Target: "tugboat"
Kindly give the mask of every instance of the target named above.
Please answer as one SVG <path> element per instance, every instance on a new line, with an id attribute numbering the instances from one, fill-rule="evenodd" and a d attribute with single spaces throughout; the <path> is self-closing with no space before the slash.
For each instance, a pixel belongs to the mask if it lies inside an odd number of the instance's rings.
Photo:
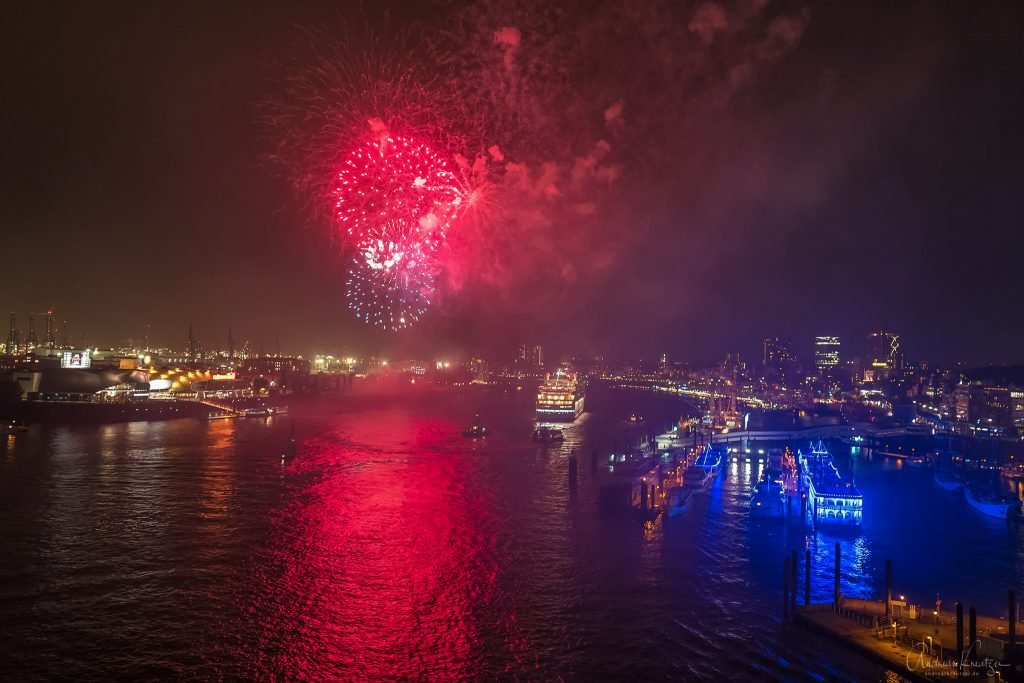
<path id="1" fill-rule="evenodd" d="M 478 413 L 474 418 L 473 422 L 462 431 L 462 436 L 473 439 L 486 437 L 488 432 L 487 427 L 483 425 Z"/>
<path id="2" fill-rule="evenodd" d="M 547 444 L 564 442 L 564 436 L 561 430 L 546 426 L 540 426 L 533 432 L 532 439 L 533 442 Z"/>

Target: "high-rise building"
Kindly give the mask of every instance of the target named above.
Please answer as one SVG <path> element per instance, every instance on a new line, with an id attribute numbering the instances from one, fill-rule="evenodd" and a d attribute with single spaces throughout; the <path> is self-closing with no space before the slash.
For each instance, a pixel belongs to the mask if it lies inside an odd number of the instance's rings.
<path id="1" fill-rule="evenodd" d="M 46 320 L 46 347 L 52 349 L 55 345 L 55 334 L 53 313 L 52 310 L 48 310 Z"/>
<path id="2" fill-rule="evenodd" d="M 789 340 L 776 337 L 764 338 L 762 346 L 762 366 L 766 375 L 782 376 L 791 371 L 794 358 Z"/>
<path id="3" fill-rule="evenodd" d="M 517 362 L 522 366 L 532 367 L 537 368 L 544 366 L 542 345 L 537 345 L 531 346 L 524 344 L 519 347 Z"/>
<path id="4" fill-rule="evenodd" d="M 814 359 L 815 367 L 819 372 L 826 373 L 838 366 L 840 362 L 840 339 L 836 336 L 816 336 L 814 340 Z"/>
<path id="5" fill-rule="evenodd" d="M 868 335 L 867 344 L 867 356 L 868 364 L 873 371 L 876 378 L 886 378 L 895 370 L 902 368 L 903 360 L 899 334 L 882 330 Z"/>
<path id="6" fill-rule="evenodd" d="M 6 350 L 8 354 L 14 354 L 17 352 L 18 342 L 18 336 L 16 324 L 16 315 L 15 311 L 10 313 L 9 331 Z"/>
<path id="7" fill-rule="evenodd" d="M 29 349 L 34 348 L 38 345 L 35 332 L 35 315 L 29 312 L 28 317 L 28 325 L 27 338 L 26 342 Z"/>

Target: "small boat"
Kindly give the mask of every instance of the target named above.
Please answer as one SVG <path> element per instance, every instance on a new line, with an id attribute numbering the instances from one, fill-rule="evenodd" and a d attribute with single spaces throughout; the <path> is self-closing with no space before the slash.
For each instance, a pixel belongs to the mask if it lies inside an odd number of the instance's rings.
<path id="1" fill-rule="evenodd" d="M 927 455 L 915 455 L 907 458 L 905 462 L 908 467 L 917 468 L 924 468 L 931 467 L 934 463 L 934 457 Z"/>
<path id="2" fill-rule="evenodd" d="M 474 418 L 473 422 L 462 431 L 462 436 L 469 438 L 479 438 L 486 437 L 488 430 L 482 423 L 478 413 Z"/>
<path id="3" fill-rule="evenodd" d="M 26 425 L 13 420 L 12 420 L 1 428 L 0 429 L 0 433 L 7 434 L 21 433 L 28 431 L 29 427 Z"/>
<path id="4" fill-rule="evenodd" d="M 554 428 L 545 426 L 541 426 L 534 430 L 532 437 L 532 441 L 536 443 L 559 443 L 564 441 L 564 436 L 561 430 Z"/>
<path id="5" fill-rule="evenodd" d="M 666 511 L 669 517 L 677 516 L 685 512 L 693 496 L 693 490 L 684 486 L 674 486 L 668 490 L 665 505 Z"/>
<path id="6" fill-rule="evenodd" d="M 714 478 L 712 471 L 698 464 L 694 464 L 686 468 L 683 474 L 684 486 L 697 492 L 704 491 L 709 487 Z"/>
<path id="7" fill-rule="evenodd" d="M 986 516 L 1002 519 L 1007 519 L 1010 514 L 1016 514 L 1020 509 L 1020 501 L 1010 502 L 1002 499 L 997 496 L 989 495 L 974 491 L 971 486 L 964 486 L 965 497 L 969 505 Z"/>
<path id="8" fill-rule="evenodd" d="M 629 418 L 629 422 L 636 424 L 641 424 L 645 422 L 645 418 L 641 415 L 635 414 L 631 414 Z"/>
<path id="9" fill-rule="evenodd" d="M 780 480 L 782 472 L 773 472 L 766 469 L 759 482 L 755 485 L 751 501 L 750 514 L 755 517 L 782 517 L 785 513 L 785 491 Z"/>
<path id="10" fill-rule="evenodd" d="M 963 488 L 963 481 L 953 472 L 940 470 L 935 472 L 933 476 L 934 483 L 940 488 L 946 491 L 955 492 Z"/>

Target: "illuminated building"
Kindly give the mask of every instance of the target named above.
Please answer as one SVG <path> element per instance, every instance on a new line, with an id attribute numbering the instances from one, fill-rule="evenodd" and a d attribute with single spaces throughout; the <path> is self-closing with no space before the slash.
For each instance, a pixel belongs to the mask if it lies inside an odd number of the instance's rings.
<path id="1" fill-rule="evenodd" d="M 31 350 L 37 346 L 37 340 L 35 334 L 35 315 L 29 312 L 28 317 L 28 328 L 26 344 L 27 349 Z"/>
<path id="2" fill-rule="evenodd" d="M 12 355 L 17 353 L 18 343 L 18 335 L 16 325 L 16 313 L 10 312 L 9 332 L 7 340 L 6 352 Z"/>
<path id="3" fill-rule="evenodd" d="M 1013 424 L 1019 435 L 1024 435 L 1024 389 L 1017 389 L 1015 388 L 1010 390 L 1010 396 L 1011 416 Z"/>
<path id="4" fill-rule="evenodd" d="M 867 344 L 867 354 L 869 367 L 873 369 L 874 379 L 887 379 L 892 371 L 902 368 L 903 360 L 899 335 L 882 330 L 868 335 Z"/>
<path id="5" fill-rule="evenodd" d="M 543 367 L 544 363 L 543 358 L 543 350 L 541 345 L 529 346 L 525 344 L 519 346 L 517 362 L 520 366 L 536 368 Z"/>
<path id="6" fill-rule="evenodd" d="M 762 366 L 765 376 L 783 379 L 795 374 L 796 370 L 795 356 L 792 354 L 790 340 L 777 337 L 763 339 L 762 348 Z"/>
<path id="7" fill-rule="evenodd" d="M 814 342 L 814 354 L 815 368 L 820 372 L 825 373 L 830 371 L 838 366 L 840 362 L 840 341 L 838 336 L 816 336 Z"/>

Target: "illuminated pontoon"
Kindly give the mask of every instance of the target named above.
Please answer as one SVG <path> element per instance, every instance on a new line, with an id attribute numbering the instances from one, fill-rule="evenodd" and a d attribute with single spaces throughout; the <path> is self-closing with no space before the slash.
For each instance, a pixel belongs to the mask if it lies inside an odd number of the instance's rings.
<path id="1" fill-rule="evenodd" d="M 807 494 L 808 511 L 814 523 L 849 525 L 858 526 L 862 523 L 863 499 L 852 478 L 841 475 L 835 465 L 832 457 L 821 441 L 812 446 L 807 454 L 798 451 L 798 459 L 802 467 Z"/>
<path id="2" fill-rule="evenodd" d="M 550 373 L 539 388 L 536 404 L 537 418 L 542 421 L 573 422 L 584 411 L 585 389 L 583 383 L 578 380 L 576 374 L 560 367 L 555 373 Z"/>

